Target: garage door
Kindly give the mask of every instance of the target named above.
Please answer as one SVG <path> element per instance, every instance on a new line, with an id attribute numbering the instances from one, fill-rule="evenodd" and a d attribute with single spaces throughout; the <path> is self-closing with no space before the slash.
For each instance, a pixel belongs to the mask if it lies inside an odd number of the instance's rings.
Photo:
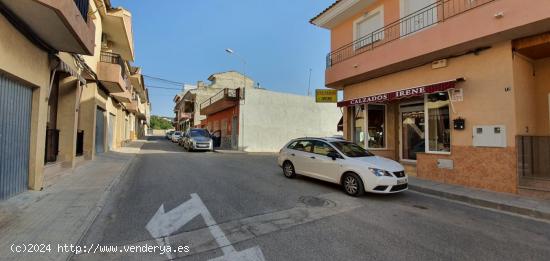
<path id="1" fill-rule="evenodd" d="M 9 198 L 28 189 L 29 160 L 30 132 L 32 97 L 32 90 L 20 83 L 0 73 L 0 200 Z"/>

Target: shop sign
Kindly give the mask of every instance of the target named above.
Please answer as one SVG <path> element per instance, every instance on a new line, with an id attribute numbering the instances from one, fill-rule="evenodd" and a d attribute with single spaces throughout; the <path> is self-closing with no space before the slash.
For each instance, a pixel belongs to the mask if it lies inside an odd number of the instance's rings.
<path id="1" fill-rule="evenodd" d="M 439 83 L 423 86 L 400 90 L 392 92 L 353 99 L 338 102 L 338 106 L 341 107 L 351 106 L 363 104 L 374 103 L 383 103 L 399 99 L 417 96 L 421 96 L 425 94 L 444 91 L 454 88 L 457 81 L 461 81 L 464 79 L 460 78 L 460 79 Z"/>
<path id="2" fill-rule="evenodd" d="M 316 102 L 319 103 L 337 103 L 337 90 L 323 89 L 318 89 L 315 91 L 316 97 Z"/>

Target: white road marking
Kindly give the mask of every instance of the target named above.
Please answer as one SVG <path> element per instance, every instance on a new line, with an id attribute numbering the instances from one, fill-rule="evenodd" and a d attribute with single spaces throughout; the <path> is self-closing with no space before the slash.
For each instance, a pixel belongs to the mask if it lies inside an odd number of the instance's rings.
<path id="1" fill-rule="evenodd" d="M 163 203 L 159 208 L 155 214 L 145 227 L 161 248 L 169 245 L 168 239 L 170 235 L 178 230 L 194 218 L 200 215 L 203 219 L 209 230 L 224 254 L 223 256 L 217 258 L 211 259 L 212 261 L 233 260 L 260 261 L 265 260 L 261 249 L 257 246 L 239 252 L 233 247 L 223 231 L 217 224 L 205 205 L 197 194 L 193 193 L 190 199 L 167 213 L 166 214 Z M 172 253 L 166 252 L 167 258 L 174 259 Z"/>

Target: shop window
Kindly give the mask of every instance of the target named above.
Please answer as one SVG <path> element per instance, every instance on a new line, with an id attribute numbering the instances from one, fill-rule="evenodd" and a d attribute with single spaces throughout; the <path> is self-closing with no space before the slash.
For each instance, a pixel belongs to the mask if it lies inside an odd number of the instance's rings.
<path id="1" fill-rule="evenodd" d="M 441 152 L 445 153 L 450 152 L 450 142 L 451 138 L 450 123 L 450 106 L 449 97 L 447 92 L 441 92 L 428 95 L 426 103 L 428 118 L 428 152 Z"/>
<path id="2" fill-rule="evenodd" d="M 367 110 L 368 110 L 367 114 L 368 122 L 367 127 L 368 125 L 368 148 L 385 148 L 385 115 L 386 105 L 381 105 L 369 104 Z"/>
<path id="3" fill-rule="evenodd" d="M 364 148 L 365 146 L 365 107 L 362 105 L 358 106 L 353 107 L 353 142 Z"/>

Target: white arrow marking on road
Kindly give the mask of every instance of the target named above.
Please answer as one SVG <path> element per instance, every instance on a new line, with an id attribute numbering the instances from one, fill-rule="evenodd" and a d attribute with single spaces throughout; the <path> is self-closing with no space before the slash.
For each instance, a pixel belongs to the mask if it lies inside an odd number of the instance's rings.
<path id="1" fill-rule="evenodd" d="M 265 260 L 262 252 L 260 248 L 256 246 L 239 252 L 233 247 L 222 230 L 216 223 L 211 214 L 208 210 L 205 205 L 197 194 L 193 193 L 190 199 L 167 213 L 165 212 L 163 203 L 159 208 L 155 214 L 145 227 L 156 240 L 158 245 L 162 247 L 170 244 L 165 242 L 166 238 L 178 230 L 198 215 L 202 216 L 211 233 L 222 250 L 224 256 L 212 259 L 212 261 L 235 260 L 258 261 Z M 175 258 L 167 251 L 167 256 L 171 259 Z"/>

